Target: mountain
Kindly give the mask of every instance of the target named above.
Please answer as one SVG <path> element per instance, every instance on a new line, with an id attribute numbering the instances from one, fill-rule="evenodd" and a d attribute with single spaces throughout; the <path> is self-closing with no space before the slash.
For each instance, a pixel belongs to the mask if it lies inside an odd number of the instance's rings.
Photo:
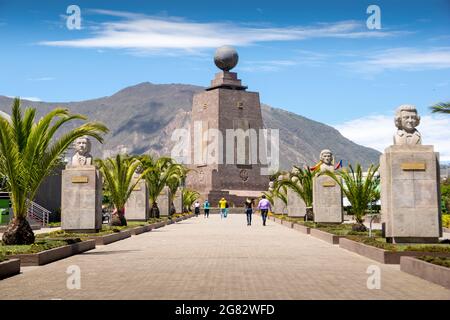
<path id="1" fill-rule="evenodd" d="M 128 87 L 110 96 L 96 99 L 77 102 L 53 103 L 42 102 L 22 101 L 22 107 L 32 106 L 36 108 L 39 117 L 58 106 L 67 108 L 73 113 L 79 113 L 88 116 L 89 120 L 101 121 L 107 125 L 110 130 L 103 145 L 93 143 L 93 156 L 107 156 L 125 148 L 128 152 L 137 154 L 149 152 L 160 155 L 169 155 L 174 142 L 170 141 L 172 132 L 177 128 L 186 128 L 190 122 L 192 98 L 195 93 L 205 89 L 198 86 L 179 84 L 167 84 L 155 85 L 147 82 Z M 329 148 L 334 152 L 337 160 L 343 159 L 344 163 L 360 163 L 366 166 L 372 163 L 378 163 L 380 153 L 376 150 L 359 145 L 342 136 L 337 130 L 329 126 L 287 111 L 262 104 L 262 114 L 265 128 L 279 129 L 280 141 L 280 164 L 282 169 L 288 169 L 294 164 L 301 165 L 305 164 L 312 165 L 318 161 L 319 154 L 322 149 Z M 0 95 L 0 110 L 9 113 L 13 99 Z"/>

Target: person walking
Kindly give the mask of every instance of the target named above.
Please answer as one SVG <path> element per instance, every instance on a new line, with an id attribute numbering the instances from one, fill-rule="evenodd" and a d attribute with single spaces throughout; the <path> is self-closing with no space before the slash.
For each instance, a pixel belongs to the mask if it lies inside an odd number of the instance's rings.
<path id="1" fill-rule="evenodd" d="M 205 218 L 209 218 L 209 215 L 210 205 L 207 199 L 204 202 L 203 206 L 204 210 L 204 216 Z"/>
<path id="2" fill-rule="evenodd" d="M 229 204 L 227 200 L 225 206 L 224 218 L 226 218 L 228 216 Z"/>
<path id="3" fill-rule="evenodd" d="M 200 204 L 198 200 L 197 200 L 194 205 L 194 212 L 196 217 L 198 217 L 198 216 L 200 212 Z"/>
<path id="4" fill-rule="evenodd" d="M 262 195 L 262 199 L 260 200 L 258 204 L 257 209 L 260 210 L 263 222 L 263 226 L 266 226 L 266 221 L 269 209 L 270 210 L 272 211 L 271 205 L 269 201 L 270 200 L 267 200 L 265 195 Z"/>
<path id="5" fill-rule="evenodd" d="M 245 204 L 245 211 L 247 219 L 247 226 L 251 226 L 252 219 L 253 207 L 254 206 L 253 199 L 251 199 L 251 200 L 247 198 Z"/>
<path id="6" fill-rule="evenodd" d="M 227 202 L 223 196 L 219 202 L 219 206 L 221 218 L 224 218 L 226 213 L 226 210 Z"/>

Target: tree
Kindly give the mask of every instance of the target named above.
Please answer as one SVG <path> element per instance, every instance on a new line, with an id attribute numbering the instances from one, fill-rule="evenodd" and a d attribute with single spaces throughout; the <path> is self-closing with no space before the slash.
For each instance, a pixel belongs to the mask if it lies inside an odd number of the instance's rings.
<path id="1" fill-rule="evenodd" d="M 168 157 L 161 157 L 156 159 L 148 155 L 144 155 L 139 158 L 143 166 L 144 170 L 151 169 L 146 173 L 144 177 L 147 183 L 148 188 L 149 192 L 149 199 L 151 207 L 150 217 L 155 218 L 159 217 L 159 208 L 157 204 L 157 199 L 163 190 L 168 184 L 168 180 L 174 179 L 180 174 L 182 165 L 176 164 L 172 158 Z"/>
<path id="2" fill-rule="evenodd" d="M 191 212 L 191 207 L 194 202 L 200 197 L 200 194 L 196 191 L 188 189 L 184 189 L 183 192 L 183 207 L 186 213 L 187 212 Z"/>
<path id="3" fill-rule="evenodd" d="M 174 203 L 174 198 L 176 193 L 178 189 L 184 181 L 186 177 L 187 173 L 191 170 L 188 169 L 184 166 L 180 164 L 175 164 L 174 162 L 173 166 L 174 166 L 171 176 L 167 178 L 167 183 L 166 183 L 168 187 L 170 192 L 169 191 L 170 214 L 172 214 L 176 213 L 176 211 Z"/>
<path id="4" fill-rule="evenodd" d="M 450 114 L 450 102 L 444 103 L 440 102 L 442 103 L 438 103 L 430 107 L 430 108 L 432 111 L 432 113 L 439 113 Z"/>
<path id="5" fill-rule="evenodd" d="M 347 169 L 343 169 L 335 172 L 328 171 L 324 173 L 332 178 L 338 183 L 348 200 L 352 206 L 352 212 L 355 216 L 356 224 L 351 228 L 355 231 L 365 231 L 368 229 L 363 225 L 363 217 L 370 204 L 374 202 L 378 194 L 377 188 L 378 188 L 380 181 L 379 177 L 376 173 L 379 167 L 379 165 L 374 166 L 372 163 L 368 169 L 367 174 L 364 178 L 361 165 L 357 163 L 356 172 L 350 164 Z"/>
<path id="6" fill-rule="evenodd" d="M 294 170 L 290 172 L 288 177 L 284 179 L 277 182 L 277 188 L 285 187 L 290 189 L 303 200 L 307 208 L 307 212 L 305 212 L 305 217 L 309 220 L 313 220 L 313 212 L 312 208 L 313 200 L 313 178 L 318 172 L 318 170 L 311 170 L 307 167 L 303 168 L 297 167 L 299 166 L 294 166 Z"/>
<path id="7" fill-rule="evenodd" d="M 39 121 L 35 122 L 36 108 L 27 108 L 23 115 L 20 106 L 20 99 L 16 98 L 12 106 L 12 113 L 10 119 L 0 116 L 0 174 L 6 178 L 6 185 L 11 194 L 11 199 L 14 216 L 3 235 L 3 244 L 34 244 L 34 234 L 27 220 L 28 199 L 33 200 L 41 183 L 52 171 L 61 160 L 61 156 L 76 139 L 83 136 L 90 136 L 103 143 L 102 133 L 109 131 L 103 124 L 96 122 L 89 122 L 76 127 L 57 137 L 57 134 L 64 125 L 74 120 L 86 120 L 86 116 L 71 114 L 67 109 L 56 108 L 42 117 Z"/>
<path id="8" fill-rule="evenodd" d="M 133 190 L 139 182 L 151 169 L 151 168 L 145 170 L 136 176 L 134 176 L 137 169 L 142 165 L 140 161 L 134 157 L 123 156 L 119 154 L 114 158 L 109 158 L 104 160 L 98 159 L 95 161 L 103 175 L 105 184 L 104 186 L 107 192 L 110 201 L 114 206 L 115 210 L 112 217 L 112 225 L 117 226 L 122 226 L 127 225 L 124 209 L 125 205 Z"/>

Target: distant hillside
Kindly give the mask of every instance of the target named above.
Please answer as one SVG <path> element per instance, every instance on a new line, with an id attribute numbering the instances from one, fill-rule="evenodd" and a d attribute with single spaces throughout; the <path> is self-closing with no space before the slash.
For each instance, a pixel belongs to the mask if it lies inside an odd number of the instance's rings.
<path id="1" fill-rule="evenodd" d="M 173 143 L 169 140 L 174 129 L 187 127 L 190 122 L 190 115 L 193 95 L 205 88 L 191 85 L 177 84 L 169 84 L 157 85 L 149 83 L 142 83 L 124 89 L 110 96 L 96 99 L 77 102 L 61 103 L 33 102 L 24 100 L 22 105 L 36 107 L 40 116 L 57 106 L 69 108 L 71 112 L 87 115 L 89 119 L 103 122 L 109 127 L 110 133 L 106 136 L 104 145 L 94 144 L 93 149 L 94 156 L 106 156 L 110 153 L 125 147 L 129 153 L 143 153 L 150 152 L 160 155 L 169 155 Z M 282 168 L 289 169 L 292 164 L 313 164 L 318 161 L 319 152 L 325 148 L 331 149 L 335 154 L 337 159 L 342 159 L 346 162 L 359 162 L 365 165 L 372 163 L 378 163 L 380 153 L 376 150 L 359 145 L 342 136 L 337 130 L 329 126 L 306 118 L 299 115 L 262 104 L 262 111 L 265 128 L 280 129 L 280 163 Z M 12 102 L 11 98 L 0 96 L 0 110 L 9 113 Z"/>

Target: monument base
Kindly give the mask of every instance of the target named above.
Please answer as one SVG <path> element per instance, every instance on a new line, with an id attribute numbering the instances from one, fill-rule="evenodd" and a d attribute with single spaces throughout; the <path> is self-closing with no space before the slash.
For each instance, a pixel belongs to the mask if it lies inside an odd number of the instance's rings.
<path id="1" fill-rule="evenodd" d="M 289 217 L 304 217 L 306 214 L 306 206 L 304 202 L 295 192 L 288 188 L 287 193 L 288 204 L 287 207 L 287 212 Z"/>
<path id="2" fill-rule="evenodd" d="M 102 179 L 101 174 L 94 166 L 90 166 L 74 167 L 68 166 L 62 172 L 62 181 L 61 220 L 61 229 L 66 231 L 75 232 L 82 231 L 83 233 L 90 232 L 98 232 L 102 227 Z"/>
<path id="3" fill-rule="evenodd" d="M 170 192 L 168 187 L 164 187 L 164 188 L 158 197 L 156 203 L 157 201 L 157 203 L 159 210 L 160 217 L 166 217 L 170 215 L 170 211 L 169 194 Z"/>
<path id="4" fill-rule="evenodd" d="M 428 243 L 435 242 L 442 235 L 440 205 L 439 174 L 438 154 L 434 152 L 433 146 L 417 145 L 394 145 L 387 148 L 380 159 L 382 221 L 384 228 L 384 236 L 391 241 L 406 243 Z"/>
<path id="5" fill-rule="evenodd" d="M 127 221 L 147 221 L 149 218 L 149 204 L 148 191 L 145 180 L 140 180 L 131 193 L 125 205 L 125 217 Z"/>
<path id="6" fill-rule="evenodd" d="M 313 178 L 313 200 L 314 222 L 319 223 L 334 223 L 339 224 L 343 222 L 342 190 L 338 184 L 330 177 L 325 175 L 321 175 Z"/>

